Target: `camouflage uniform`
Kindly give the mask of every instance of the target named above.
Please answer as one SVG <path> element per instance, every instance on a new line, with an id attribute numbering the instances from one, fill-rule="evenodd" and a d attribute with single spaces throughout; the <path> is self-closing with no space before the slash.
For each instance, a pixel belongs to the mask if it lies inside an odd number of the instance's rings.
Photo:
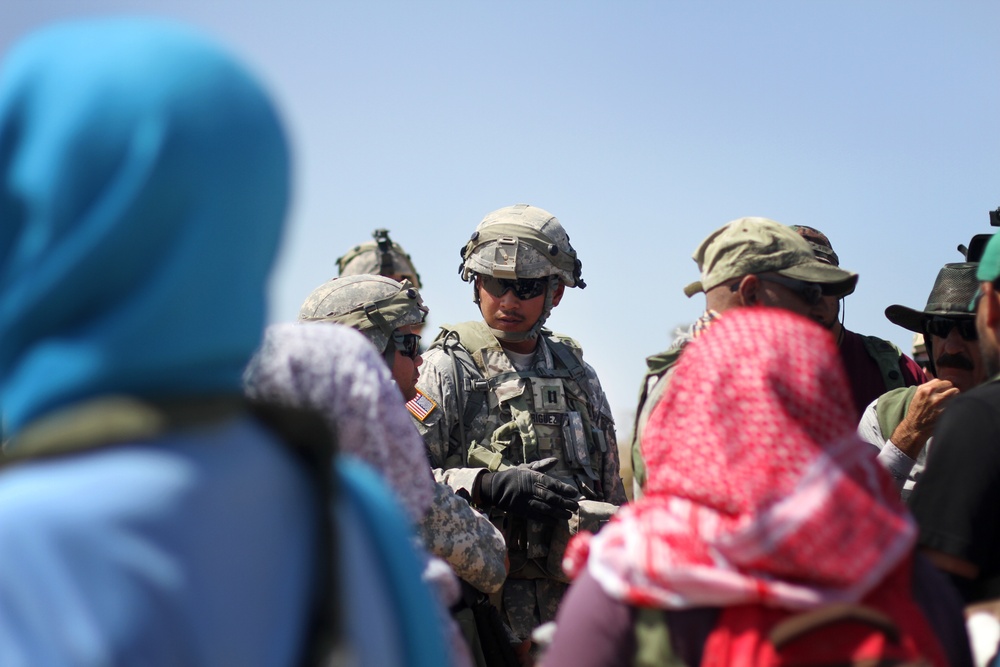
<path id="1" fill-rule="evenodd" d="M 326 321 L 348 325 L 364 334 L 391 365 L 394 353 L 392 334 L 400 326 L 421 324 L 427 311 L 416 288 L 407 281 L 400 283 L 386 277 L 371 275 L 360 275 L 333 279 L 316 288 L 305 300 L 298 317 L 302 321 Z M 490 522 L 444 484 L 436 483 L 429 509 L 418 520 L 418 528 L 428 551 L 446 561 L 458 576 L 480 591 L 492 594 L 500 589 L 506 576 L 505 557 L 506 546 L 501 533 Z M 417 435 L 413 432 L 413 440 L 419 442 Z"/>
<path id="2" fill-rule="evenodd" d="M 424 440 L 436 477 L 471 500 L 477 477 L 486 469 L 495 471 L 552 457 L 560 462 L 546 474 L 575 486 L 582 498 L 620 506 L 626 499 L 619 474 L 615 430 L 610 408 L 594 369 L 583 361 L 581 348 L 572 340 L 538 328 L 538 344 L 528 368 L 516 368 L 493 331 L 482 320 L 445 328 L 425 356 L 418 385 L 419 396 L 408 404 Z M 505 618 L 518 638 L 527 638 L 536 625 L 552 620 L 567 583 L 558 558 L 565 543 L 554 545 L 555 534 L 569 535 L 559 525 L 525 519 L 495 510 L 491 516 L 507 537 L 510 571 L 501 599 Z M 549 234 L 555 218 L 538 208 L 525 212 L 525 222 Z M 512 248 L 518 243 L 517 228 L 507 223 L 504 232 L 510 255 L 530 256 L 531 247 Z M 536 278 L 557 273 L 548 265 L 538 269 L 536 275 L 524 275 L 522 264 L 508 267 L 508 278 Z M 554 244 L 573 252 L 560 226 Z M 563 280 L 571 285 L 579 284 L 579 262 L 574 275 Z M 467 265 L 476 236 L 463 255 Z M 481 266 L 475 272 L 487 273 Z"/>

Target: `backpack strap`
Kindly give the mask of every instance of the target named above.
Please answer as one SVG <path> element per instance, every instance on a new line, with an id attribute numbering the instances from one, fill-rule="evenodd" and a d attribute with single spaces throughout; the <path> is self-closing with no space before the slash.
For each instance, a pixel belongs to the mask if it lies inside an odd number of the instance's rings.
<path id="1" fill-rule="evenodd" d="M 769 634 L 769 638 L 775 649 L 780 651 L 783 647 L 808 634 L 833 624 L 844 622 L 859 622 L 870 626 L 878 630 L 895 645 L 900 642 L 900 633 L 895 623 L 884 613 L 863 605 L 848 603 L 834 603 L 809 611 L 793 615 L 773 627 Z"/>

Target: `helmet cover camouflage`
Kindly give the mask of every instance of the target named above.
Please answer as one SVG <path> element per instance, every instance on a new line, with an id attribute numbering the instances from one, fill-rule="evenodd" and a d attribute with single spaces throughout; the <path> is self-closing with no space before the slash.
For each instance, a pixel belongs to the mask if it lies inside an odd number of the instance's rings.
<path id="1" fill-rule="evenodd" d="M 399 282 L 383 276 L 371 275 L 360 275 L 335 278 L 317 287 L 307 298 L 300 309 L 298 321 L 331 321 L 351 326 L 367 336 L 379 351 L 386 351 L 393 332 L 400 327 L 423 323 L 428 310 L 424 305 L 418 290 L 408 281 Z"/>
<path id="2" fill-rule="evenodd" d="M 399 276 L 409 281 L 419 289 L 423 285 L 410 257 L 401 246 L 390 239 L 388 229 L 375 229 L 372 234 L 375 240 L 358 245 L 337 260 L 339 276 L 348 276 L 370 274 L 392 277 Z"/>
<path id="3" fill-rule="evenodd" d="M 525 204 L 520 204 L 493 211 L 481 221 L 470 239 L 461 251 L 463 262 L 458 269 L 464 281 L 472 281 L 476 273 L 504 279 L 535 278 L 555 276 L 566 286 L 585 288 L 585 283 L 580 276 L 582 265 L 569 241 L 569 237 L 556 217 L 543 209 Z"/>

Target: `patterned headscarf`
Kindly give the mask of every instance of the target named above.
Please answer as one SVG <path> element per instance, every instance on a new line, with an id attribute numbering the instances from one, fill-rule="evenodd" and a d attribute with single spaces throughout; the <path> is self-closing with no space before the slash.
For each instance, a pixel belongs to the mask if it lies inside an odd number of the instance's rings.
<path id="1" fill-rule="evenodd" d="M 434 491 L 434 483 L 422 440 L 404 406 L 403 398 L 380 355 L 364 336 L 350 327 L 328 322 L 271 325 L 266 331 L 263 343 L 247 370 L 245 377 L 246 392 L 251 398 L 276 402 L 283 405 L 317 410 L 337 434 L 339 451 L 362 459 L 382 475 L 397 494 L 412 520 L 418 522 L 430 505 Z"/>
<path id="2" fill-rule="evenodd" d="M 584 564 L 610 595 L 634 604 L 675 609 L 757 603 L 790 609 L 803 609 L 834 601 L 858 601 L 910 553 L 916 531 L 889 478 L 855 434 L 850 390 L 832 338 L 816 324 L 786 311 L 751 307 L 730 312 L 685 348 L 665 397 L 651 415 L 642 444 L 650 475 L 644 500 L 623 508 L 614 521 L 588 543 L 586 536 L 571 544 L 565 568 L 575 574 Z"/>

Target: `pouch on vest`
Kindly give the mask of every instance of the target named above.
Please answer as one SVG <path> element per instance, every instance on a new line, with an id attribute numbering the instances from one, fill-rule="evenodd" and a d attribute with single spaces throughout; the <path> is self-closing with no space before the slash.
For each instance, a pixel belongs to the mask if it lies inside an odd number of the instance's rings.
<path id="1" fill-rule="evenodd" d="M 546 569 L 552 577 L 565 583 L 570 583 L 570 579 L 566 575 L 562 567 L 562 561 L 570 538 L 581 531 L 593 533 L 597 533 L 604 525 L 608 523 L 618 509 L 616 505 L 599 501 L 587 500 L 581 500 L 577 511 L 567 520 L 556 522 L 547 555 Z"/>

